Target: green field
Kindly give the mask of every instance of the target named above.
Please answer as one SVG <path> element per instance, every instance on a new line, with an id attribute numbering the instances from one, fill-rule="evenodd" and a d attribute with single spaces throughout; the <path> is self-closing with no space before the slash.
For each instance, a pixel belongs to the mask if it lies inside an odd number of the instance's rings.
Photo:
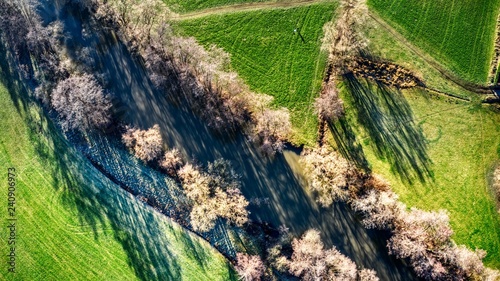
<path id="1" fill-rule="evenodd" d="M 0 271 L 0 280 L 214 280 L 236 279 L 230 266 L 225 259 L 205 242 L 159 214 L 122 190 L 105 178 L 85 160 L 67 146 L 37 106 L 25 104 L 15 96 L 15 106 L 6 88 L 0 83 L 0 132 L 0 166 L 3 171 L 1 195 L 3 202 L 0 212 L 3 221 L 0 233 L 0 252 L 2 256 Z M 7 273 L 8 236 L 7 223 L 7 171 L 8 167 L 15 167 L 17 176 L 16 201 L 17 234 L 16 247 L 16 274 Z"/>
<path id="2" fill-rule="evenodd" d="M 187 1 L 183 0 L 163 0 L 167 5 L 170 9 L 176 12 L 189 12 L 202 9 L 215 7 L 227 5 L 236 4 L 256 2 L 270 2 L 267 0 L 191 0 Z"/>
<path id="3" fill-rule="evenodd" d="M 408 90 L 401 94 L 393 90 L 380 90 L 362 81 L 358 86 L 362 89 L 347 93 L 347 82 L 344 82 L 343 96 L 348 114 L 344 120 L 335 124 L 334 134 L 337 138 L 333 142 L 336 147 L 344 147 L 343 154 L 360 163 L 366 161 L 373 172 L 380 174 L 390 181 L 395 191 L 408 206 L 431 210 L 445 209 L 449 211 L 455 240 L 459 244 L 464 244 L 472 248 L 481 248 L 488 252 L 485 262 L 489 267 L 500 268 L 500 220 L 490 191 L 487 185 L 487 177 L 493 166 L 500 156 L 500 114 L 475 103 L 460 102 L 437 96 L 430 96 L 421 90 Z"/>
<path id="4" fill-rule="evenodd" d="M 176 27 L 183 35 L 193 36 L 204 46 L 215 44 L 231 54 L 231 66 L 248 84 L 253 91 L 275 96 L 275 106 L 284 106 L 290 109 L 295 132 L 292 138 L 293 142 L 314 145 L 317 127 L 317 117 L 313 113 L 312 102 L 319 92 L 322 77 L 326 64 L 326 55 L 320 53 L 320 49 L 323 25 L 333 17 L 335 4 L 323 4 L 303 7 L 286 9 L 276 9 L 219 15 L 213 15 L 199 19 L 177 22 Z M 299 28 L 301 38 L 298 33 L 293 32 L 295 28 Z"/>
<path id="5" fill-rule="evenodd" d="M 378 0 L 368 0 L 369 6 L 379 14 L 414 44 L 427 52 L 461 78 L 478 83 L 486 83 L 490 63 L 493 53 L 493 45 L 496 21 L 500 4 L 500 0 L 485 0 L 469 1 L 461 0 L 457 2 L 451 1 L 433 1 L 429 0 L 417 1 L 398 0 L 394 1 Z"/>

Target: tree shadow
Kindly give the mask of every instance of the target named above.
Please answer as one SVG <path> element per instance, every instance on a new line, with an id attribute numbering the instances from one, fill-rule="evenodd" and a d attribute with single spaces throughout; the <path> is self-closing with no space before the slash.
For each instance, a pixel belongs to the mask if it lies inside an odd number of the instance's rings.
<path id="1" fill-rule="evenodd" d="M 328 122 L 328 126 L 333 135 L 336 146 L 341 155 L 359 168 L 363 170 L 368 173 L 371 171 L 368 161 L 367 161 L 364 153 L 361 144 L 357 141 L 356 136 L 351 126 L 345 117 L 341 117 L 338 121 L 334 122 Z"/>
<path id="2" fill-rule="evenodd" d="M 391 165 L 392 172 L 399 176 L 401 180 L 410 184 L 417 180 L 423 183 L 434 178 L 430 167 L 431 161 L 427 153 L 427 143 L 422 131 L 415 122 L 413 113 L 410 106 L 399 89 L 393 89 L 379 82 L 373 82 L 367 79 L 361 80 L 356 77 L 351 72 L 342 76 L 346 86 L 352 97 L 354 107 L 357 112 L 357 119 L 369 136 L 376 154 L 379 158 L 384 159 Z"/>
<path id="3" fill-rule="evenodd" d="M 177 262 L 178 249 L 173 249 L 170 241 L 165 235 L 165 231 L 168 227 L 173 228 L 172 224 L 165 222 L 166 218 L 161 216 L 152 209 L 121 189 L 109 179 L 105 177 L 73 148 L 62 135 L 59 128 L 53 124 L 49 113 L 42 109 L 40 105 L 33 101 L 25 86 L 27 82 L 20 75 L 11 51 L 2 41 L 0 47 L 1 82 L 7 87 L 18 112 L 22 115 L 29 128 L 28 133 L 37 156 L 54 180 L 50 182 L 54 190 L 61 193 L 61 201 L 66 208 L 75 212 L 79 218 L 76 226 L 80 231 L 92 233 L 96 243 L 110 235 L 120 243 L 128 259 L 128 263 L 140 280 L 182 280 L 181 265 Z M 185 240 L 186 245 L 183 249 L 189 257 L 198 257 L 202 269 L 209 270 L 203 263 L 208 257 L 208 253 L 198 242 L 178 226 L 175 234 Z"/>

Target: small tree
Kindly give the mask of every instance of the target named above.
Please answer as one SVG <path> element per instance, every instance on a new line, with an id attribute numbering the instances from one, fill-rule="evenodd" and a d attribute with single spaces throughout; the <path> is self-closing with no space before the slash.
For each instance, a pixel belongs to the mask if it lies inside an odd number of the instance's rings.
<path id="1" fill-rule="evenodd" d="M 329 206 L 335 201 L 340 200 L 345 201 L 348 199 L 350 184 L 357 176 L 355 169 L 352 168 L 347 161 L 335 152 L 324 147 L 306 151 L 303 155 L 301 161 L 304 165 L 305 173 L 308 177 L 310 189 L 318 194 L 318 202 L 324 206 Z"/>
<path id="2" fill-rule="evenodd" d="M 174 148 L 165 152 L 163 158 L 160 160 L 159 165 L 164 169 L 171 175 L 175 174 L 178 169 L 182 166 L 182 160 L 181 155 L 178 149 Z"/>
<path id="3" fill-rule="evenodd" d="M 292 128 L 289 113 L 287 109 L 283 108 L 282 109 L 276 110 L 265 109 L 259 112 L 255 113 L 255 125 L 254 132 L 255 138 L 260 144 L 263 152 L 268 155 L 274 155 L 275 152 L 281 152 L 284 147 L 283 141 L 286 140 L 290 133 Z"/>
<path id="4" fill-rule="evenodd" d="M 60 82 L 54 90 L 52 94 L 51 101 L 52 106 L 59 114 L 62 126 L 65 130 L 70 129 L 77 129 L 83 131 L 96 128 L 102 128 L 109 124 L 111 120 L 109 111 L 111 107 L 109 99 L 105 94 L 103 90 L 94 77 L 88 74 L 80 76 L 73 76 Z"/>
<path id="5" fill-rule="evenodd" d="M 260 281 L 263 274 L 264 274 L 265 268 L 264 264 L 260 257 L 255 255 L 250 256 L 246 254 L 241 253 L 237 253 L 237 263 L 235 268 L 242 280 L 247 281 Z"/>
<path id="6" fill-rule="evenodd" d="M 217 218 L 224 218 L 240 226 L 247 222 L 248 218 L 248 212 L 246 209 L 248 202 L 241 193 L 237 179 L 237 175 L 231 168 L 228 161 L 219 159 L 208 165 L 208 172 L 204 172 L 191 164 L 187 164 L 180 169 L 178 173 L 182 181 L 186 196 L 192 201 L 193 207 L 190 215 L 192 227 L 196 230 L 206 232 L 215 226 L 215 222 Z"/>
<path id="7" fill-rule="evenodd" d="M 292 243 L 293 253 L 288 265 L 290 273 L 306 281 L 311 280 L 356 280 L 357 273 L 356 266 L 351 260 L 334 248 L 325 250 L 318 231 L 316 230 L 309 230 L 299 239 L 294 239 Z"/>
<path id="8" fill-rule="evenodd" d="M 125 132 L 122 136 L 122 140 L 126 147 L 130 149 L 134 154 L 138 158 L 145 162 L 148 162 L 159 158 L 161 154 L 162 150 L 162 140 L 159 125 L 156 124 L 151 128 L 147 130 L 139 130 L 141 129 L 127 127 Z"/>
<path id="9" fill-rule="evenodd" d="M 337 90 L 333 82 L 329 82 L 331 83 L 326 84 L 320 97 L 316 98 L 314 105 L 316 113 L 323 119 L 333 122 L 337 120 L 343 116 L 345 112 L 344 110 L 343 101 L 339 98 Z"/>
<path id="10" fill-rule="evenodd" d="M 393 191 L 379 191 L 374 189 L 370 189 L 364 194 L 352 200 L 351 205 L 354 210 L 363 214 L 363 221 L 362 221 L 366 228 L 391 229 L 395 221 L 405 209 L 404 205 L 398 201 L 398 197 Z"/>

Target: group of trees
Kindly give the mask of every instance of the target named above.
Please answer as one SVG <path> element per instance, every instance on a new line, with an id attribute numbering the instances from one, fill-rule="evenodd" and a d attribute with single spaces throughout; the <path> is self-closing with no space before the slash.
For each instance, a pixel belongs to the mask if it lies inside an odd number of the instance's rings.
<path id="1" fill-rule="evenodd" d="M 457 246 L 451 238 L 452 233 L 448 216 L 444 211 L 432 212 L 424 211 L 414 208 L 408 211 L 405 205 L 398 200 L 398 196 L 391 191 L 389 183 L 379 176 L 375 175 L 364 175 L 348 164 L 346 160 L 335 152 L 322 147 L 304 153 L 302 159 L 309 182 L 309 188 L 316 193 L 318 202 L 325 206 L 329 206 L 337 200 L 350 203 L 351 207 L 363 216 L 362 223 L 368 228 L 373 228 L 389 230 L 392 234 L 387 246 L 390 253 L 400 258 L 408 259 L 418 276 L 428 280 L 478 280 L 488 274 L 492 275 L 494 271 L 485 271 L 481 259 L 486 255 L 482 250 L 472 251 L 463 246 Z"/>
<path id="2" fill-rule="evenodd" d="M 177 177 L 182 184 L 184 193 L 191 203 L 190 222 L 194 230 L 204 232 L 208 231 L 214 227 L 217 219 L 222 218 L 240 226 L 248 221 L 248 212 L 246 208 L 249 204 L 240 191 L 239 177 L 232 168 L 229 161 L 220 159 L 208 164 L 206 170 L 188 163 L 184 165 L 179 151 L 175 148 L 164 151 L 160 128 L 157 124 L 146 130 L 128 127 L 122 136 L 122 140 L 126 147 L 138 158 L 146 163 L 155 164 L 172 176 Z"/>
<path id="3" fill-rule="evenodd" d="M 61 21 L 56 21 L 43 25 L 42 20 L 36 12 L 36 5 L 34 1 L 28 1 L 16 3 L 2 0 L 0 4 L 0 29 L 2 38 L 12 50 L 17 68 L 22 75 L 35 89 L 34 94 L 45 106 L 50 107 L 57 112 L 61 126 L 65 130 L 75 130 L 84 132 L 89 130 L 105 128 L 111 121 L 111 102 L 109 96 L 104 90 L 96 78 L 92 74 L 73 72 L 69 63 L 63 61 L 62 49 L 59 43 L 62 39 L 63 27 Z"/>
<path id="4" fill-rule="evenodd" d="M 347 257 L 341 253 L 334 247 L 330 249 L 325 249 L 320 237 L 319 231 L 312 229 L 305 232 L 299 239 L 295 238 L 291 241 L 291 248 L 292 252 L 290 258 L 277 253 L 273 254 L 273 258 L 277 268 L 281 270 L 285 270 L 291 274 L 305 281 L 334 280 L 357 281 L 375 281 L 379 280 L 375 271 L 367 269 L 358 270 L 355 263 Z"/>
<path id="5" fill-rule="evenodd" d="M 116 23 L 111 25 L 119 27 L 121 33 L 137 50 L 143 56 L 151 80 L 155 86 L 166 92 L 173 90 L 177 93 L 181 93 L 193 110 L 199 114 L 209 127 L 220 132 L 236 131 L 241 130 L 250 135 L 250 139 L 254 140 L 261 148 L 264 153 L 270 155 L 282 149 L 291 129 L 289 113 L 286 109 L 270 109 L 269 102 L 263 103 L 262 95 L 251 92 L 246 84 L 240 79 L 236 73 L 229 71 L 230 56 L 220 48 L 213 46 L 207 49 L 202 46 L 193 38 L 186 38 L 175 36 L 170 27 L 165 21 L 165 15 L 169 14 L 168 8 L 158 1 L 147 1 L 140 5 L 134 0 L 116 0 L 100 3 L 97 13 L 102 20 Z M 178 87 L 173 86 L 173 76 L 178 78 Z M 147 21 L 141 10 L 146 11 L 149 16 Z"/>

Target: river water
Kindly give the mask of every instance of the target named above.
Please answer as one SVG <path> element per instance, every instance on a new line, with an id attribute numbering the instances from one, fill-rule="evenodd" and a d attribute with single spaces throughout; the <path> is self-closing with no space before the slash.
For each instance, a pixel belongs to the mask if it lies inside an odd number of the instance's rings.
<path id="1" fill-rule="evenodd" d="M 107 86 L 114 96 L 116 108 L 122 122 L 142 128 L 149 128 L 156 124 L 160 126 L 163 138 L 168 146 L 178 148 L 186 158 L 203 164 L 221 158 L 231 161 L 235 169 L 241 176 L 243 194 L 249 199 L 255 198 L 266 199 L 264 204 L 250 206 L 252 220 L 268 223 L 276 227 L 284 225 L 289 228 L 291 233 L 298 236 L 309 229 L 314 228 L 321 232 L 324 243 L 329 247 L 334 246 L 354 261 L 359 266 L 376 270 L 381 280 L 417 280 L 411 270 L 400 261 L 388 255 L 386 245 L 387 233 L 364 229 L 356 215 L 343 203 L 338 203 L 330 208 L 321 208 L 306 190 L 296 151 L 288 150 L 272 159 L 262 156 L 252 143 L 243 135 L 230 137 L 213 134 L 191 110 L 181 105 L 174 105 L 167 96 L 174 97 L 179 94 L 174 92 L 166 94 L 156 91 L 149 80 L 142 62 L 134 58 L 112 32 L 103 30 L 95 26 L 87 26 L 81 14 L 64 8 L 59 2 L 43 2 L 40 13 L 47 22 L 59 18 L 63 23 L 66 38 L 64 43 L 70 56 L 76 56 L 73 51 L 82 46 L 89 47 L 95 62 L 95 69 L 105 74 L 109 82 Z M 171 83 L 176 83 L 174 76 Z"/>

